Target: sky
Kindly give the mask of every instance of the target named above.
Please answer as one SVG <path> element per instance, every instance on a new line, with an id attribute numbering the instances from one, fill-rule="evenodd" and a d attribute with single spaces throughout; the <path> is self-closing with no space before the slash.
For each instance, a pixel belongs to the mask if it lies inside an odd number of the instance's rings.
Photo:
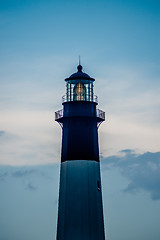
<path id="1" fill-rule="evenodd" d="M 98 108 L 106 112 L 106 121 L 99 127 L 99 142 L 101 162 L 104 212 L 106 237 L 107 240 L 131 240 L 150 239 L 159 240 L 160 234 L 158 223 L 160 219 L 160 101 L 159 93 L 160 89 L 160 29 L 160 2 L 155 0 L 111 0 L 89 0 L 85 1 L 61 0 L 0 0 L 0 160 L 0 212 L 2 212 L 0 219 L 0 240 L 55 239 L 56 229 L 60 156 L 61 152 L 61 128 L 54 120 L 54 112 L 62 108 L 61 98 L 65 93 L 65 84 L 64 79 L 77 71 L 78 59 L 80 54 L 83 71 L 95 79 L 94 90 L 99 100 Z"/>

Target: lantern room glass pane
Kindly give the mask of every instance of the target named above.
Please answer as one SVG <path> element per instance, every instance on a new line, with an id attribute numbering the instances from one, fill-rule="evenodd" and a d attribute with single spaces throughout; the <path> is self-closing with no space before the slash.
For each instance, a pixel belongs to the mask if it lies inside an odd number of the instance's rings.
<path id="1" fill-rule="evenodd" d="M 85 101 L 86 99 L 86 87 L 83 85 L 85 84 L 83 84 L 79 82 L 79 83 L 75 85 L 73 94 L 74 96 L 74 101 Z"/>
<path id="2" fill-rule="evenodd" d="M 93 101 L 93 82 L 88 80 L 70 80 L 72 81 L 68 81 L 66 85 L 66 97 L 67 101 Z"/>

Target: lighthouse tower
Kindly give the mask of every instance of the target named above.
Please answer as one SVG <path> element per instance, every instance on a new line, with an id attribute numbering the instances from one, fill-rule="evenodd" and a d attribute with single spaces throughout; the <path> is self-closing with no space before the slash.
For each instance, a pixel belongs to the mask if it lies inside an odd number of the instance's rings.
<path id="1" fill-rule="evenodd" d="M 62 126 L 62 141 L 61 162 L 60 179 L 59 200 L 58 215 L 57 236 L 57 240 L 105 240 L 104 229 L 103 212 L 101 186 L 98 139 L 98 127 L 105 119 L 105 113 L 97 108 L 98 103 L 97 98 L 94 94 L 93 89 L 94 78 L 92 78 L 87 74 L 82 71 L 82 65 L 77 66 L 78 71 L 70 76 L 71 77 L 65 79 L 66 83 L 66 95 L 62 99 L 63 109 L 56 112 L 55 115 L 55 120 Z"/>

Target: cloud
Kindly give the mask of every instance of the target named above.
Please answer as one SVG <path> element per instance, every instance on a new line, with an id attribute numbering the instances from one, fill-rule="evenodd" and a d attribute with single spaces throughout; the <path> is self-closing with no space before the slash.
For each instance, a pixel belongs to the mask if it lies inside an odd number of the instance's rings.
<path id="1" fill-rule="evenodd" d="M 100 126 L 100 150 L 106 158 L 107 157 L 116 154 L 116 152 L 122 149 L 138 149 L 142 152 L 150 151 L 151 152 L 155 152 L 159 151 L 160 133 L 160 110 L 159 112 L 160 105 L 159 90 L 160 92 L 159 73 L 159 68 L 158 64 L 151 64 L 147 63 L 138 65 L 123 64 L 119 65 L 112 64 L 108 65 L 104 63 L 101 67 L 99 67 L 96 84 L 96 93 L 99 97 L 99 102 L 102 106 L 102 110 L 106 111 L 106 121 Z"/>
<path id="2" fill-rule="evenodd" d="M 0 160 L 0 164 L 5 165 L 32 165 L 52 163 L 60 161 L 60 146 L 61 130 L 57 123 L 54 120 L 54 111 L 29 111 L 23 112 L 4 112 L 1 117 L 0 122 L 1 126 L 5 129 L 5 134 L 0 137 L 0 153 L 1 151 Z M 17 114 L 19 116 L 17 119 Z"/>
<path id="3" fill-rule="evenodd" d="M 42 191 L 46 191 L 46 189 L 50 184 L 54 182 L 56 183 L 59 179 L 59 165 L 57 164 L 50 164 L 48 165 L 27 166 L 6 166 L 0 165 L 0 181 L 3 185 L 7 185 L 14 188 L 14 187 L 18 187 L 18 188 L 17 192 L 27 190 L 32 192 L 38 190 L 39 192 Z M 2 188 L 0 191 L 4 189 Z"/>
<path id="4" fill-rule="evenodd" d="M 119 156 L 113 156 L 102 159 L 102 162 L 103 170 L 107 169 L 108 170 L 114 167 L 118 168 L 123 176 L 129 180 L 129 183 L 127 187 L 123 190 L 126 194 L 127 192 L 132 193 L 137 193 L 137 192 L 142 190 L 147 191 L 150 195 L 152 200 L 160 200 L 160 152 L 153 153 L 151 152 L 147 152 L 143 154 L 137 154 L 132 150 L 127 149 L 125 150 L 120 151 Z"/>
<path id="5" fill-rule="evenodd" d="M 27 191 L 27 189 L 33 191 L 37 190 L 37 186 L 36 188 L 32 183 L 28 183 L 26 189 Z"/>

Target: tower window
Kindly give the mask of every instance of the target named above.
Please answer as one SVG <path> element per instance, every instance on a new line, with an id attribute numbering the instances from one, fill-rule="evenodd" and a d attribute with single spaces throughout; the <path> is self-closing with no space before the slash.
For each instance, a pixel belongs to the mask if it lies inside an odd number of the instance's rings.
<path id="1" fill-rule="evenodd" d="M 98 179 L 97 184 L 97 188 L 100 192 L 101 191 L 100 182 Z"/>

